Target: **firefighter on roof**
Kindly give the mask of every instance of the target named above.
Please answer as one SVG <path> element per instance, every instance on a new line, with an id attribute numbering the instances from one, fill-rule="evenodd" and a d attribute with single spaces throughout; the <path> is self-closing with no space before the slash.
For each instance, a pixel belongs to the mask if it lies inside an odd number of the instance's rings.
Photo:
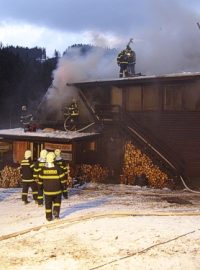
<path id="1" fill-rule="evenodd" d="M 64 108 L 64 126 L 65 130 L 76 130 L 79 122 L 79 107 L 77 102 L 76 99 L 73 98 L 72 101 L 72 103 Z"/>
<path id="2" fill-rule="evenodd" d="M 130 44 L 133 43 L 133 39 L 131 38 L 128 43 L 125 50 L 121 51 L 118 55 L 117 60 L 118 65 L 120 66 L 120 70 L 119 77 L 125 77 L 134 76 L 135 74 L 135 70 L 136 56 L 135 52 L 131 49 Z"/>
<path id="3" fill-rule="evenodd" d="M 73 97 L 72 102 L 69 107 L 69 111 L 70 115 L 76 117 L 74 116 L 79 116 L 79 111 L 78 104 L 75 98 L 74 99 Z"/>
<path id="4" fill-rule="evenodd" d="M 118 66 L 119 64 L 120 69 L 119 73 L 119 77 L 128 77 L 128 57 L 126 53 L 126 50 L 121 51 L 118 55 L 117 60 L 117 62 Z"/>
<path id="5" fill-rule="evenodd" d="M 62 192 L 65 197 L 65 194 L 63 192 L 65 188 L 65 175 L 63 171 L 58 165 L 54 164 L 55 156 L 54 152 L 49 152 L 46 157 L 46 163 L 45 165 L 42 169 L 39 174 L 39 180 L 38 184 L 39 188 L 39 197 L 42 196 L 42 195 L 44 191 L 45 203 L 46 218 L 49 222 L 50 221 L 54 218 L 58 219 L 59 217 L 61 204 Z"/>
<path id="6" fill-rule="evenodd" d="M 69 104 L 71 105 L 66 106 L 64 109 L 64 115 L 65 117 L 69 116 L 74 117 L 78 117 L 79 115 L 79 107 L 77 102 L 75 98 L 73 98 L 71 103 Z"/>
<path id="7" fill-rule="evenodd" d="M 31 131 L 31 124 L 33 120 L 33 118 L 32 114 L 28 112 L 27 108 L 24 104 L 24 106 L 22 106 L 22 109 L 20 118 L 20 122 L 23 124 L 24 132 Z"/>
<path id="8" fill-rule="evenodd" d="M 135 75 L 135 71 L 136 55 L 134 51 L 133 51 L 129 45 L 127 45 L 126 52 L 128 59 L 128 75 L 131 76 Z"/>
<path id="9" fill-rule="evenodd" d="M 33 199 L 37 202 L 38 191 L 37 190 L 37 185 L 34 179 L 33 178 L 33 169 L 34 165 L 32 160 L 31 159 L 32 153 L 30 150 L 26 150 L 24 155 L 24 159 L 21 161 L 20 166 L 21 164 L 20 169 L 22 177 L 22 200 L 26 205 L 28 202 L 28 194 L 29 186 L 32 190 Z"/>
<path id="10" fill-rule="evenodd" d="M 45 165 L 46 161 L 46 157 L 48 152 L 46 149 L 42 149 L 40 152 L 40 156 L 36 162 L 35 161 L 34 167 L 33 176 L 36 182 L 37 184 L 39 179 L 39 174 L 41 170 Z M 40 196 L 38 196 L 38 206 L 43 205 L 43 194 L 40 194 Z"/>
<path id="11" fill-rule="evenodd" d="M 55 164 L 56 164 L 61 167 L 62 171 L 63 170 L 65 174 L 66 183 L 65 181 L 65 188 L 63 196 L 66 198 L 68 198 L 68 187 L 70 180 L 70 168 L 68 163 L 67 165 L 67 163 L 61 156 L 61 150 L 59 149 L 57 149 L 54 151 L 55 155 Z"/>

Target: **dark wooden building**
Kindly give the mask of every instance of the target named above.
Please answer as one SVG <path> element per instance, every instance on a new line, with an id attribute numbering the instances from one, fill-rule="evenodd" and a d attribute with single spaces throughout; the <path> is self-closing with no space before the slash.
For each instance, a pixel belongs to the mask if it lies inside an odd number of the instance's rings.
<path id="1" fill-rule="evenodd" d="M 95 109 L 96 113 L 103 119 L 106 126 L 107 134 L 104 151 L 105 155 L 106 163 L 115 164 L 115 170 L 120 165 L 115 163 L 121 155 L 117 149 L 123 144 L 123 140 L 127 135 L 162 166 L 178 175 L 182 175 L 186 181 L 200 183 L 200 156 L 199 152 L 200 144 L 200 127 L 199 123 L 200 117 L 200 73 L 182 73 L 162 76 L 142 76 L 124 79 L 75 83 L 74 85 L 79 88 L 89 100 Z M 109 129 L 110 125 L 115 126 L 115 130 Z"/>
<path id="2" fill-rule="evenodd" d="M 123 155 L 125 141 L 130 140 L 151 157 L 155 162 L 172 176 L 182 176 L 188 183 L 193 183 L 198 184 L 200 180 L 200 156 L 199 152 L 200 144 L 200 73 L 182 73 L 162 76 L 140 76 L 128 78 L 82 82 L 77 82 L 70 84 L 76 87 L 79 91 L 80 98 L 84 103 L 87 110 L 90 116 L 90 121 L 96 122 L 85 132 L 91 132 L 90 135 L 77 138 L 58 139 L 56 136 L 52 139 L 47 136 L 42 138 L 38 136 L 34 138 L 24 136 L 16 138 L 15 134 L 11 135 L 7 135 L 0 131 L 1 142 L 11 141 L 14 158 L 17 152 L 15 149 L 24 149 L 28 146 L 23 147 L 15 141 L 24 141 L 27 143 L 32 143 L 32 148 L 37 154 L 42 147 L 52 148 L 48 143 L 66 145 L 63 149 L 70 149 L 73 154 L 71 160 L 74 164 L 89 163 L 99 163 L 108 167 L 114 179 L 118 179 L 122 169 Z M 47 121 L 46 126 L 51 127 L 52 123 Z M 65 150 L 67 155 L 70 151 Z"/>

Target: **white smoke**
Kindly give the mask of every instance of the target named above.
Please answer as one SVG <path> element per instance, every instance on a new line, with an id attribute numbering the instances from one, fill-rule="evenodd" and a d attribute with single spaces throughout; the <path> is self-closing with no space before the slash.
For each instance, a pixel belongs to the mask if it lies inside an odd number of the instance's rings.
<path id="1" fill-rule="evenodd" d="M 81 54 L 79 49 L 74 48 L 70 55 L 67 54 L 60 58 L 56 69 L 53 74 L 53 87 L 48 90 L 47 96 L 49 107 L 57 107 L 62 106 L 71 99 L 72 96 L 76 95 L 76 88 L 67 86 L 67 83 L 83 81 L 114 79 L 118 79 L 119 69 L 116 62 L 117 55 L 121 50 L 125 48 L 130 38 L 133 38 L 133 44 L 131 44 L 132 49 L 136 52 L 136 73 L 141 73 L 147 75 L 162 75 L 168 73 L 175 73 L 200 71 L 200 30 L 197 25 L 198 20 L 200 20 L 199 14 L 193 10 L 188 8 L 180 1 L 150 0 L 148 5 L 149 11 L 141 23 L 140 27 L 134 25 L 135 18 L 127 24 L 127 28 L 125 28 L 123 33 L 112 32 L 112 34 L 101 33 L 96 31 L 91 31 L 89 33 L 92 44 L 109 48 L 111 44 L 118 48 L 115 54 L 112 55 L 106 54 L 104 50 L 96 47 L 84 56 Z"/>
<path id="2" fill-rule="evenodd" d="M 53 79 L 51 87 L 48 90 L 43 101 L 44 104 L 49 113 L 52 114 L 52 118 L 60 118 L 62 113 L 63 108 L 70 103 L 73 98 L 78 98 L 77 89 L 73 86 L 70 85 L 76 82 L 101 79 L 116 78 L 118 75 L 118 68 L 116 64 L 116 56 L 115 51 L 109 51 L 112 53 L 108 53 L 108 50 L 98 47 L 94 47 L 85 54 L 81 54 L 81 48 L 74 47 L 69 49 L 66 54 L 65 54 L 59 59 L 56 70 L 54 70 L 53 75 Z"/>
<path id="3" fill-rule="evenodd" d="M 191 9 L 187 8 L 182 1 L 166 1 L 160 0 L 158 1 L 152 0 L 149 13 L 152 17 L 149 17 L 149 27 L 142 28 L 140 33 L 136 33 L 140 37 L 140 42 L 136 42 L 135 46 L 137 57 L 137 69 L 141 70 L 143 74 L 164 74 L 169 73 L 192 72 L 200 70 L 200 30 L 197 26 L 197 23 L 200 18 L 200 14 Z"/>

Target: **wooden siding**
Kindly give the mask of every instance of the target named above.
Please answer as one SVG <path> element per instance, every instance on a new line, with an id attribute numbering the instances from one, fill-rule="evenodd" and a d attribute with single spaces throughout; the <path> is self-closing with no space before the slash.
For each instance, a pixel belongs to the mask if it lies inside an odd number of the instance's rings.
<path id="1" fill-rule="evenodd" d="M 13 161 L 16 163 L 18 163 L 24 158 L 24 154 L 27 149 L 30 149 L 30 143 L 26 141 L 13 141 Z"/>
<path id="2" fill-rule="evenodd" d="M 161 142 L 163 147 L 166 145 L 173 152 L 177 159 L 181 159 L 185 164 L 184 169 L 184 173 L 189 177 L 196 177 L 200 176 L 200 157 L 199 153 L 200 145 L 200 124 L 199 126 L 200 118 L 200 112 L 143 112 L 137 113 L 136 112 L 131 114 L 131 115 L 135 122 L 140 126 L 141 130 L 145 130 L 146 134 L 150 134 L 154 136 L 160 142 Z"/>

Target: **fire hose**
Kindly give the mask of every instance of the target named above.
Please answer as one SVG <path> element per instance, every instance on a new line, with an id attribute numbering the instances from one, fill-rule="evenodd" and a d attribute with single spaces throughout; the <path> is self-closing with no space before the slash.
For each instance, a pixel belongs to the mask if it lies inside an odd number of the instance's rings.
<path id="1" fill-rule="evenodd" d="M 188 187 L 182 177 L 181 175 L 180 178 L 186 190 L 187 190 L 193 193 L 200 194 L 200 192 L 198 191 L 193 190 Z"/>
<path id="2" fill-rule="evenodd" d="M 90 127 L 96 123 L 94 122 L 91 123 L 86 126 L 82 128 L 77 130 L 79 132 L 81 132 L 86 129 Z"/>
<path id="3" fill-rule="evenodd" d="M 200 216 L 200 212 L 148 212 L 110 212 L 112 213 L 97 214 L 93 215 L 93 214 L 82 215 L 77 217 L 70 218 L 59 220 L 54 221 L 51 223 L 49 223 L 33 227 L 23 230 L 9 234 L 0 236 L 0 241 L 1 241 L 16 237 L 29 233 L 32 231 L 38 231 L 43 228 L 53 229 L 58 227 L 69 226 L 86 221 L 91 219 L 95 219 L 108 218 L 106 217 L 113 218 L 123 217 L 132 216 L 136 216 L 134 217 L 141 216 Z"/>

